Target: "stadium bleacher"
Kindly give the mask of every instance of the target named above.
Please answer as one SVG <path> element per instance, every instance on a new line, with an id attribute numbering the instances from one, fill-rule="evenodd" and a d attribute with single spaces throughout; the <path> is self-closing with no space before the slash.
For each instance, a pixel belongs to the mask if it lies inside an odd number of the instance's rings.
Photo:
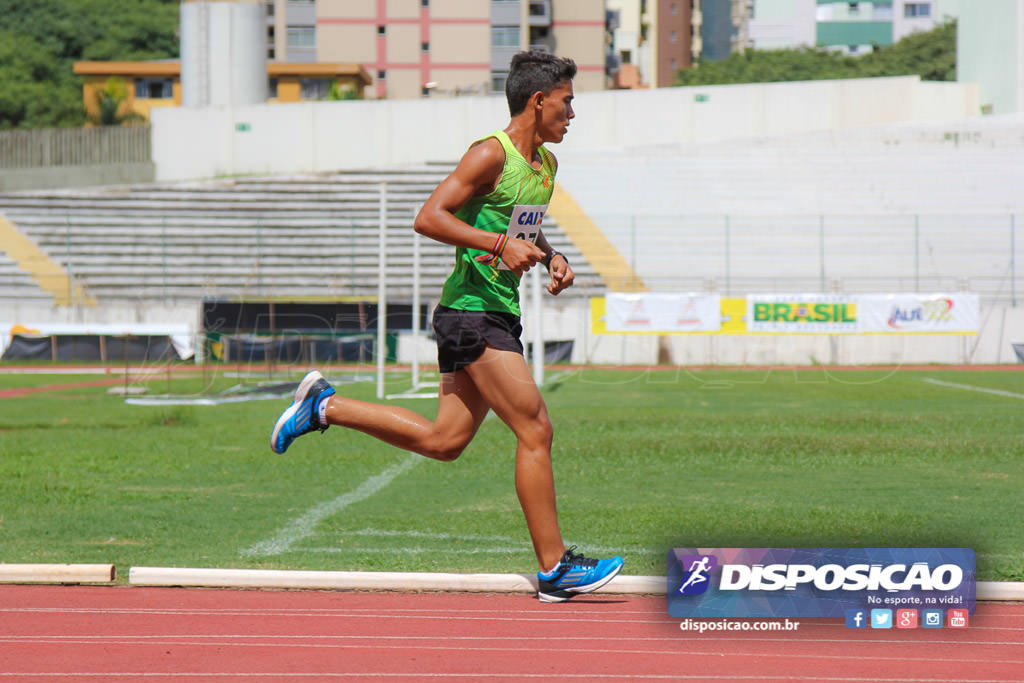
<path id="1" fill-rule="evenodd" d="M 380 183 L 387 183 L 388 297 L 410 297 L 413 285 L 413 218 L 418 208 L 452 165 L 432 164 L 424 167 L 221 180 L 81 190 L 43 191 L 0 195 L 0 213 L 73 277 L 73 281 L 101 303 L 146 301 L 183 302 L 205 298 L 376 298 L 378 282 L 380 207 Z M 453 248 L 427 239 L 421 239 L 421 286 L 424 299 L 436 298 L 452 264 Z M 551 244 L 568 255 L 588 293 L 602 283 L 554 221 L 547 217 L 542 225 Z M 32 289 L 31 280 L 18 279 L 10 297 Z"/>
<path id="2" fill-rule="evenodd" d="M 21 269 L 17 263 L 11 259 L 4 250 L 0 247 L 0 299 L 9 298 L 27 299 L 44 304 L 53 304 L 54 300 L 53 295 L 43 291 L 27 272 Z"/>
<path id="3" fill-rule="evenodd" d="M 785 138 L 736 141 L 710 144 L 560 154 L 560 181 L 652 289 L 744 293 L 755 291 L 817 291 L 874 292 L 970 290 L 990 299 L 1008 296 L 1012 245 L 1021 243 L 1024 224 L 1024 164 L 1020 163 L 1023 141 L 1011 140 L 998 145 L 957 145 L 936 135 L 927 142 L 907 132 L 836 131 Z"/>

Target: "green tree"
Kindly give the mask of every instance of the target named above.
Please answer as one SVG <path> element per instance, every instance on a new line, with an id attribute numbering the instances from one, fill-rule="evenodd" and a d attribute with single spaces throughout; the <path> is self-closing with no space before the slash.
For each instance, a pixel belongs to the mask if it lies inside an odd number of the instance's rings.
<path id="1" fill-rule="evenodd" d="M 846 56 L 823 48 L 796 48 L 772 50 L 748 50 L 719 61 L 699 60 L 696 67 L 678 71 L 675 80 L 676 85 L 701 85 L 812 80 L 908 75 L 920 75 L 923 80 L 955 81 L 956 47 L 956 22 L 947 22 L 930 31 L 912 34 L 889 46 L 875 48 L 873 52 L 859 57 Z"/>
<path id="2" fill-rule="evenodd" d="M 57 0 L 0 0 L 0 128 L 31 128 L 82 125 L 85 121 L 81 78 L 73 74 L 73 63 L 78 60 L 143 60 L 178 57 L 178 38 L 179 8 L 177 0 Z"/>
<path id="3" fill-rule="evenodd" d="M 336 101 L 357 100 L 362 99 L 361 95 L 350 87 L 342 87 L 337 82 L 333 82 L 326 98 L 329 101 Z"/>

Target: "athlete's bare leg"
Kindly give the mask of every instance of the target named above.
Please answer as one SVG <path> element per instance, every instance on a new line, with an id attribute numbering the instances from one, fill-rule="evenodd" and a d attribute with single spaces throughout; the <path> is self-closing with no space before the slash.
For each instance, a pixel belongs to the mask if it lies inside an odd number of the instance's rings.
<path id="1" fill-rule="evenodd" d="M 442 375 L 437 419 L 433 422 L 416 413 L 400 407 L 366 402 L 335 395 L 329 397 L 326 412 L 327 423 L 356 429 L 400 448 L 440 460 L 454 460 L 470 442 L 490 408 L 511 428 L 517 438 L 515 485 L 541 570 L 546 571 L 556 566 L 565 550 L 558 523 L 551 455 L 552 429 L 543 400 L 522 354 L 488 348 L 480 358 L 465 369 Z"/>
<path id="2" fill-rule="evenodd" d="M 544 401 L 523 356 L 513 351 L 502 351 L 488 347 L 480 358 L 465 369 L 488 406 L 512 429 L 517 438 L 515 477 L 516 490 L 527 523 L 541 571 L 549 571 L 557 565 L 565 550 L 558 522 L 551 453 L 553 432 Z"/>
<path id="3" fill-rule="evenodd" d="M 439 396 L 437 420 L 432 421 L 410 410 L 395 406 L 365 402 L 336 395 L 330 396 L 326 411 L 328 425 L 339 425 L 361 431 L 402 449 L 412 451 L 437 460 L 448 461 L 456 459 L 472 439 L 488 411 L 488 407 L 466 371 L 442 374 Z"/>

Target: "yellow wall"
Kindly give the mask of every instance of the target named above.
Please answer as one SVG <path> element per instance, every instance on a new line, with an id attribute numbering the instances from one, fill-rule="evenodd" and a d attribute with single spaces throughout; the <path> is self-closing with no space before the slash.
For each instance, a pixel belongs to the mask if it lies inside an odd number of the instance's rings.
<path id="1" fill-rule="evenodd" d="M 160 107 L 181 106 L 181 85 L 178 79 L 173 79 L 173 98 L 135 98 L 135 83 L 136 79 L 130 76 L 84 76 L 83 91 L 83 104 L 88 117 L 94 117 L 98 115 L 97 93 L 105 89 L 109 80 L 114 77 L 124 83 L 126 98 L 117 112 L 121 115 L 136 113 L 148 121 L 151 109 Z"/>

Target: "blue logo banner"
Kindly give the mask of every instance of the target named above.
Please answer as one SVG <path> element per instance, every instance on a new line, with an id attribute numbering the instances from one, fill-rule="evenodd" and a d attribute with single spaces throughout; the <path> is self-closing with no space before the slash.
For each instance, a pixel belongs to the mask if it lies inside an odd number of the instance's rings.
<path id="1" fill-rule="evenodd" d="M 673 618 L 710 618 L 837 617 L 866 623 L 871 610 L 923 609 L 965 609 L 973 615 L 976 601 L 976 554 L 971 548 L 675 548 L 668 552 L 667 583 L 667 610 Z"/>

